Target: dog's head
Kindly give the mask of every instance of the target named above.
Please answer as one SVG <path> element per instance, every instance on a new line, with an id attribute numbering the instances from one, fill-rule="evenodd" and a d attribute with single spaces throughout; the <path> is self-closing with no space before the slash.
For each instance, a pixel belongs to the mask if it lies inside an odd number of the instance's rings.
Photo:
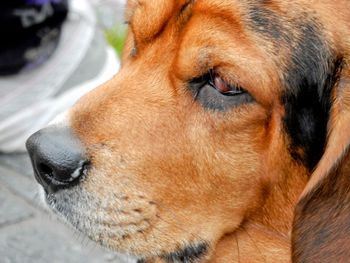
<path id="1" fill-rule="evenodd" d="M 113 79 L 84 96 L 68 113 L 64 120 L 33 135 L 27 143 L 37 179 L 44 188 L 47 203 L 79 230 L 85 233 L 92 239 L 116 250 L 146 258 L 158 256 L 169 260 L 208 258 L 214 253 L 216 245 L 224 236 L 235 232 L 247 222 L 254 222 L 280 233 L 289 233 L 298 199 L 315 167 L 319 165 L 297 209 L 294 238 L 296 257 L 300 246 L 322 247 L 322 244 L 303 243 L 297 237 L 309 235 L 304 226 L 311 228 L 310 222 L 319 215 L 307 201 L 329 176 L 335 163 L 344 163 L 341 159 L 349 141 L 349 70 L 347 62 L 350 46 L 344 39 L 349 32 L 348 15 L 335 7 L 333 1 L 236 1 L 212 0 L 146 1 L 137 0 L 128 2 L 126 15 L 129 31 L 120 72 Z M 320 207 L 325 194 L 321 191 L 316 199 Z M 337 16 L 337 23 L 332 23 L 332 15 Z M 347 1 L 336 1 L 348 6 Z"/>

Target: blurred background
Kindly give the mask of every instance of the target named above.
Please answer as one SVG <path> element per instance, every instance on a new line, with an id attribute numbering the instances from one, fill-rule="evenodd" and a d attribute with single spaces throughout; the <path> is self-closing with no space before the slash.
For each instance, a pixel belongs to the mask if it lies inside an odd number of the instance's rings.
<path id="1" fill-rule="evenodd" d="M 0 263 L 83 262 L 132 262 L 130 259 L 99 247 L 52 216 L 39 201 L 38 186 L 34 180 L 32 169 L 25 151 L 25 140 L 29 135 L 47 124 L 57 115 L 69 108 L 80 96 L 111 78 L 116 74 L 119 68 L 119 55 L 123 46 L 126 30 L 123 20 L 124 0 L 2 0 L 0 4 L 0 32 L 2 40 L 0 44 Z"/>

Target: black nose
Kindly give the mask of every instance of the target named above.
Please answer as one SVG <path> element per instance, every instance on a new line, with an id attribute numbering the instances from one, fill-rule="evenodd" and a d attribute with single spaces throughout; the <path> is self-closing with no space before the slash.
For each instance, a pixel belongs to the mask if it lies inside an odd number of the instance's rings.
<path id="1" fill-rule="evenodd" d="M 27 141 L 26 146 L 30 156 L 36 179 L 44 188 L 47 193 L 52 193 L 60 189 L 67 188 L 77 184 L 85 173 L 88 165 L 88 162 L 85 156 L 84 149 L 77 137 L 67 128 L 50 127 L 41 130 L 32 135 Z"/>

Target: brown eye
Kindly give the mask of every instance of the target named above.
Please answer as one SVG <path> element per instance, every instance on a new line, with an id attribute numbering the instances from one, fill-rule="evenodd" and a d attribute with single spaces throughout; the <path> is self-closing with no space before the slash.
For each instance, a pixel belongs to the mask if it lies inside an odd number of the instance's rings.
<path id="1" fill-rule="evenodd" d="M 230 96 L 240 95 L 241 94 L 245 92 L 241 89 L 241 88 L 229 85 L 218 75 L 214 73 L 212 73 L 212 80 L 210 84 L 210 85 L 223 95 Z"/>
<path id="2" fill-rule="evenodd" d="M 195 100 L 199 102 L 204 108 L 213 110 L 224 111 L 236 107 L 240 105 L 250 103 L 254 101 L 253 97 L 245 90 L 239 86 L 231 84 L 228 84 L 222 77 L 213 70 L 211 70 L 205 74 L 199 77 L 193 79 L 189 81 L 189 86 L 190 90 L 193 94 Z"/>

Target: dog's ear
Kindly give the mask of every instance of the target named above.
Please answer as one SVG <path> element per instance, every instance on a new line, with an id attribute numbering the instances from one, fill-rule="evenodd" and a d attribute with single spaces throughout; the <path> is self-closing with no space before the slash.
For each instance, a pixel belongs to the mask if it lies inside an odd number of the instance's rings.
<path id="1" fill-rule="evenodd" d="M 350 262 L 350 145 L 350 71 L 344 63 L 339 81 L 334 89 L 333 102 L 328 127 L 328 137 L 326 147 L 323 155 L 312 175 L 296 207 L 292 235 L 292 261 L 296 263 L 303 262 L 339 262 Z"/>

